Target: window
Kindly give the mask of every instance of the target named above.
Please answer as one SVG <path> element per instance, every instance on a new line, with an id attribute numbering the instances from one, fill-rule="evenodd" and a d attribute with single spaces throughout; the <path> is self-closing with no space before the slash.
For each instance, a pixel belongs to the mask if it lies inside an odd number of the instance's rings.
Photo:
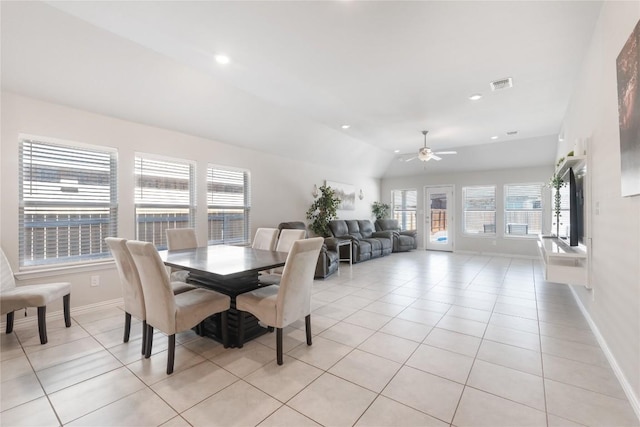
<path id="1" fill-rule="evenodd" d="M 464 233 L 473 234 L 495 234 L 496 230 L 496 201 L 495 196 L 496 190 L 495 186 L 476 186 L 472 187 L 463 187 L 463 208 L 464 212 L 463 219 L 463 229 Z"/>
<path id="2" fill-rule="evenodd" d="M 209 165 L 207 172 L 208 235 L 209 244 L 244 244 L 249 242 L 250 218 L 250 192 L 249 171 L 239 170 Z"/>
<path id="3" fill-rule="evenodd" d="M 511 184 L 505 185 L 505 235 L 513 236 L 532 235 L 537 235 L 541 233 L 542 229 L 542 190 L 543 184 Z"/>
<path id="4" fill-rule="evenodd" d="M 177 160 L 161 159 L 145 155 L 137 155 L 135 159 L 135 177 L 136 181 L 135 196 L 136 231 L 137 239 L 153 243 L 159 249 L 166 249 L 167 245 L 166 234 L 166 229 L 189 227 L 195 227 L 195 165 L 191 162 L 184 160 Z"/>
<path id="5" fill-rule="evenodd" d="M 401 230 L 415 230 L 417 227 L 416 215 L 417 203 L 417 190 L 393 190 L 392 192 L 393 208 L 393 218 L 397 220 Z"/>
<path id="6" fill-rule="evenodd" d="M 103 238 L 117 235 L 117 151 L 78 144 L 55 143 L 25 138 L 19 142 L 19 266 L 30 266 L 87 261 L 110 257 L 110 252 Z"/>

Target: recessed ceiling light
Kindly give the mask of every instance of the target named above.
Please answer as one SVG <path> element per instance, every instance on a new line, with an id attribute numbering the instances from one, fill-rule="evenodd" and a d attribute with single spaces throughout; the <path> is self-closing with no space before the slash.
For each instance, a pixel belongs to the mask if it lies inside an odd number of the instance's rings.
<path id="1" fill-rule="evenodd" d="M 340 127 L 343 129 L 349 129 L 350 127 L 350 125 L 348 124 L 344 124 Z"/>
<path id="2" fill-rule="evenodd" d="M 399 153 L 400 151 L 401 150 L 398 149 L 394 150 L 394 153 Z"/>
<path id="3" fill-rule="evenodd" d="M 220 55 L 216 55 L 214 58 L 218 64 L 223 65 L 225 65 L 229 63 L 230 62 L 230 58 L 227 56 L 223 54 L 218 54 Z"/>
<path id="4" fill-rule="evenodd" d="M 482 94 L 477 93 L 475 94 L 471 94 L 473 95 L 469 96 L 469 99 L 474 101 L 478 100 L 482 98 Z"/>
<path id="5" fill-rule="evenodd" d="M 489 139 L 496 140 L 498 139 L 498 136 L 491 136 L 491 138 Z"/>

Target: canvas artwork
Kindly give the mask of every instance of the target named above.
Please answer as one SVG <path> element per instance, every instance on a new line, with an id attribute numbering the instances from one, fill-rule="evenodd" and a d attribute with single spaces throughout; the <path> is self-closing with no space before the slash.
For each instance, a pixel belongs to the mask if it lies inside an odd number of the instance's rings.
<path id="1" fill-rule="evenodd" d="M 617 72 L 619 121 L 620 135 L 621 172 L 621 184 L 622 196 L 640 195 L 640 22 L 639 20 L 616 60 Z"/>
<path id="2" fill-rule="evenodd" d="M 327 179 L 326 185 L 332 188 L 335 192 L 335 193 L 341 201 L 338 207 L 339 210 L 355 210 L 355 202 L 356 196 L 355 187 L 352 185 L 329 181 Z"/>

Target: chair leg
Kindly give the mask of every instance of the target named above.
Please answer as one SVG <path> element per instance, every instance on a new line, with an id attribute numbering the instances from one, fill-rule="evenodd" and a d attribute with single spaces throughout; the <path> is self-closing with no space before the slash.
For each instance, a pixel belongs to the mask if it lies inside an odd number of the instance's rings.
<path id="1" fill-rule="evenodd" d="M 146 355 L 147 335 L 147 328 L 148 330 L 147 324 L 145 319 L 142 324 L 142 343 L 141 354 Z"/>
<path id="2" fill-rule="evenodd" d="M 63 296 L 63 307 L 65 324 L 66 328 L 71 326 L 70 307 L 70 294 L 68 294 Z"/>
<path id="3" fill-rule="evenodd" d="M 311 321 L 310 314 L 305 317 L 305 321 L 306 337 L 307 345 L 312 345 L 311 325 Z"/>
<path id="4" fill-rule="evenodd" d="M 175 348 L 175 334 L 173 334 L 168 336 L 168 346 L 167 369 L 167 375 L 172 374 L 174 368 Z"/>
<path id="5" fill-rule="evenodd" d="M 41 306 L 37 308 L 38 318 L 38 325 L 40 340 L 41 344 L 47 344 L 46 319 L 46 306 Z"/>
<path id="6" fill-rule="evenodd" d="M 277 356 L 277 362 L 278 366 L 283 364 L 283 329 L 281 328 L 276 328 L 276 334 Z"/>
<path id="7" fill-rule="evenodd" d="M 152 346 L 153 342 L 153 328 L 151 325 L 147 324 L 147 334 L 146 339 L 145 354 L 145 358 L 149 358 L 151 355 Z"/>
<path id="8" fill-rule="evenodd" d="M 8 334 L 12 332 L 13 331 L 14 317 L 14 311 L 7 313 L 6 332 Z"/>
<path id="9" fill-rule="evenodd" d="M 125 318 L 124 333 L 123 342 L 127 343 L 128 342 L 130 338 L 131 318 L 131 314 L 127 312 L 125 312 Z"/>
<path id="10" fill-rule="evenodd" d="M 228 348 L 229 347 L 228 326 L 228 313 L 229 312 L 225 311 L 221 313 L 221 333 L 223 342 L 223 346 L 224 348 Z"/>
<path id="11" fill-rule="evenodd" d="M 238 311 L 238 328 L 237 345 L 238 349 L 243 347 L 244 339 L 245 327 L 244 323 L 245 319 L 245 312 L 243 311 Z"/>

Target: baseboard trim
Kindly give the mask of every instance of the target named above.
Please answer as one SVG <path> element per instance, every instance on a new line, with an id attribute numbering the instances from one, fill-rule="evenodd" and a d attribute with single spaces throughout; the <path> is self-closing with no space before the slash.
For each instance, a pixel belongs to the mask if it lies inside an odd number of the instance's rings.
<path id="1" fill-rule="evenodd" d="M 71 308 L 71 315 L 78 315 L 97 310 L 123 305 L 123 298 L 117 298 L 83 306 Z M 22 310 L 16 312 L 14 323 L 14 327 L 25 324 L 37 323 L 37 316 L 35 315 L 25 317 L 17 315 Z M 53 312 L 47 313 L 46 319 L 63 318 L 63 310 Z M 0 324 L 0 329 L 5 331 L 6 325 L 6 316 L 2 316 L 3 320 Z"/>
<path id="2" fill-rule="evenodd" d="M 576 292 L 573 286 L 569 285 L 569 287 L 580 310 L 587 321 L 597 341 L 604 353 L 610 365 L 622 387 L 638 419 L 640 420 L 640 401 L 619 365 L 617 361 L 595 323 Z"/>

